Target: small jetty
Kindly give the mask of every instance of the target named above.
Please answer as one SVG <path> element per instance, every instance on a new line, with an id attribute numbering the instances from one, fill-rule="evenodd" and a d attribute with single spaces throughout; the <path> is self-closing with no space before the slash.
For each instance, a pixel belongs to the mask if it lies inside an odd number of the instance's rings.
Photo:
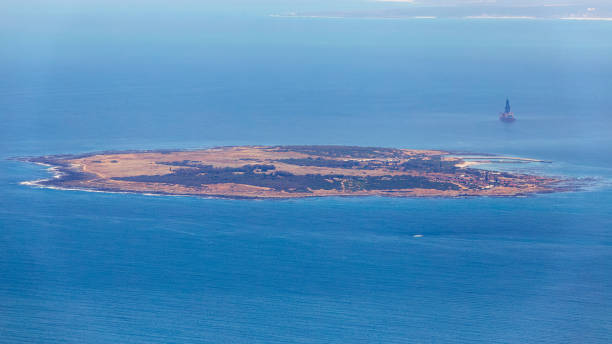
<path id="1" fill-rule="evenodd" d="M 499 117 L 500 121 L 510 123 L 515 121 L 516 120 L 514 116 L 513 112 L 511 112 L 511 108 L 510 103 L 508 97 L 506 100 L 505 111 L 502 113 L 501 113 Z"/>

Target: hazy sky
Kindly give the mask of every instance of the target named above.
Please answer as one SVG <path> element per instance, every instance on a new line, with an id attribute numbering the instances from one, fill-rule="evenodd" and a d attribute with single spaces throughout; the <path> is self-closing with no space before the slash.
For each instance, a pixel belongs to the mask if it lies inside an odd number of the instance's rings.
<path id="1" fill-rule="evenodd" d="M 97 20 L 119 17 L 126 21 L 130 19 L 149 21 L 158 18 L 169 18 L 218 16 L 267 16 L 273 14 L 340 14 L 350 16 L 422 16 L 457 17 L 490 15 L 495 16 L 527 16 L 557 18 L 571 16 L 612 17 L 612 0 L 405 0 L 342 0 L 170 0 L 84 0 L 1 0 L 0 5 L 0 32 L 9 35 L 20 30 L 40 29 L 70 20 L 91 20 L 93 24 Z"/>
<path id="2" fill-rule="evenodd" d="M 129 10 L 182 9 L 195 11 L 202 10 L 234 11 L 255 13 L 279 10 L 339 10 L 344 9 L 348 10 L 371 9 L 429 7 L 476 7 L 480 6 L 484 8 L 499 7 L 566 7 L 570 6 L 608 10 L 612 9 L 612 0 L 332 0 L 206 0 L 202 1 L 192 0 L 132 0 L 128 1 L 112 0 L 90 0 L 86 1 L 78 0 L 32 0 L 28 1 L 16 0 L 2 0 L 0 4 L 0 17 L 7 17 L 12 11 L 33 12 L 39 12 L 51 10 L 55 12 L 78 10 L 109 10 L 114 11 Z"/>

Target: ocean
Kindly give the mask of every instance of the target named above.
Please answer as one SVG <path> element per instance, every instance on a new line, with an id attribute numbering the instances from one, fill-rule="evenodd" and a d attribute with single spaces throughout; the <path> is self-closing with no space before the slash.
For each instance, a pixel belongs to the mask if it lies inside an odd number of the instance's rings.
<path id="1" fill-rule="evenodd" d="M 270 17 L 262 13 L 153 12 L 140 15 L 127 10 L 91 16 L 61 12 L 56 18 L 34 11 L 21 14 L 31 26 L 9 18 L 0 25 L 9 35 L 0 36 L 0 319 L 0 343 L 608 343 L 612 337 L 612 97 L 612 24 L 608 22 L 569 22 L 550 20 L 404 20 Z M 586 181 L 582 191 L 513 198 L 330 198 L 260 201 L 101 193 L 33 188 L 18 183 L 50 176 L 44 167 L 15 161 L 11 157 L 128 149 L 191 148 L 264 144 L 329 144 L 438 149 L 510 155 L 547 160 L 553 163 L 501 167 Z M 518 121 L 508 125 L 497 120 L 508 96 Z"/>

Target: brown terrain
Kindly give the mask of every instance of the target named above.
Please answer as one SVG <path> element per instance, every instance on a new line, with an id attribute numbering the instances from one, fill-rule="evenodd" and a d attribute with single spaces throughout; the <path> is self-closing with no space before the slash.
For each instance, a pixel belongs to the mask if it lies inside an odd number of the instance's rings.
<path id="1" fill-rule="evenodd" d="M 23 159 L 32 162 L 50 165 L 56 172 L 55 178 L 27 183 L 47 187 L 122 192 L 243 198 L 286 198 L 324 196 L 358 196 L 373 195 L 403 197 L 434 196 L 452 197 L 463 196 L 512 196 L 555 191 L 558 179 L 539 176 L 482 170 L 469 167 L 476 162 L 501 162 L 505 159 L 521 162 L 529 162 L 534 160 L 504 157 L 468 156 L 464 158 L 442 151 L 340 146 L 245 146 L 241 147 L 226 147 L 187 151 L 106 152 L 74 156 L 49 156 Z"/>

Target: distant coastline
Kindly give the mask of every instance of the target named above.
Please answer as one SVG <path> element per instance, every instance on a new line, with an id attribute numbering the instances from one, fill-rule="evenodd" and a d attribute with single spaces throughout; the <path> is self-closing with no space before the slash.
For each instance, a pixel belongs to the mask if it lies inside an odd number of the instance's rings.
<path id="1" fill-rule="evenodd" d="M 287 13 L 285 14 L 269 14 L 270 17 L 285 18 L 300 18 L 323 19 L 368 19 L 391 20 L 407 20 L 430 19 L 446 19 L 469 20 L 489 19 L 494 20 L 544 20 L 575 21 L 612 21 L 612 17 L 572 16 L 556 16 L 552 17 L 521 15 L 489 15 L 485 14 L 477 15 L 455 16 L 421 15 L 384 14 L 336 13 L 322 14 L 294 13 Z"/>

